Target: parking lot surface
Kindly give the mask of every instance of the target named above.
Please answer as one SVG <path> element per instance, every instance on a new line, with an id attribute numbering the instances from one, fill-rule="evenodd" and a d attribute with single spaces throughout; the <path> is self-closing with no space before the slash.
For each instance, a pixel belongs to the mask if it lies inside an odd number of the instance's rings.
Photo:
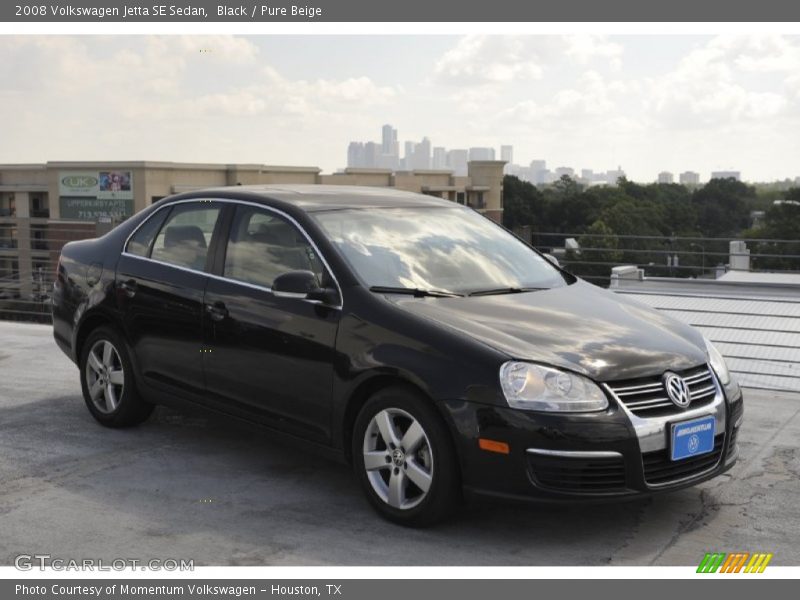
<path id="1" fill-rule="evenodd" d="M 91 418 L 81 399 L 77 368 L 57 349 L 49 326 L 0 322 L 0 564 L 12 564 L 15 555 L 42 553 L 65 559 L 165 558 L 192 559 L 202 565 L 697 565 L 706 551 L 772 552 L 774 565 L 800 565 L 800 450 L 800 396 L 746 390 L 745 424 L 740 435 L 741 459 L 731 472 L 696 487 L 637 502 L 588 506 L 518 505 L 482 501 L 468 504 L 456 518 L 432 530 L 407 530 L 382 521 L 368 506 L 348 468 L 269 437 L 213 419 L 159 408 L 146 424 L 129 430 L 106 430 Z"/>

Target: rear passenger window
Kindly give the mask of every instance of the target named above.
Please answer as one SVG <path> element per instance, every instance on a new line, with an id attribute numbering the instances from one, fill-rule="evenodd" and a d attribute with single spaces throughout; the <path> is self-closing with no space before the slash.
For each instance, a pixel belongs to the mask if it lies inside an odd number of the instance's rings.
<path id="1" fill-rule="evenodd" d="M 195 204 L 184 204 L 175 206 L 155 239 L 151 255 L 152 259 L 178 266 L 200 271 L 204 270 L 209 246 L 216 223 L 220 213 L 220 208 L 212 206 L 206 202 Z"/>
<path id="2" fill-rule="evenodd" d="M 318 281 L 322 280 L 324 269 L 321 261 L 316 252 L 301 232 L 293 225 L 274 213 L 253 207 L 238 206 L 236 211 L 227 247 L 224 271 L 224 275 L 229 278 L 269 288 L 277 276 L 289 271 L 298 270 L 310 270 L 317 276 Z"/>
<path id="3" fill-rule="evenodd" d="M 169 209 L 162 209 L 146 221 L 129 240 L 126 251 L 130 254 L 142 257 L 149 257 L 153 242 L 163 223 L 169 213 Z"/>

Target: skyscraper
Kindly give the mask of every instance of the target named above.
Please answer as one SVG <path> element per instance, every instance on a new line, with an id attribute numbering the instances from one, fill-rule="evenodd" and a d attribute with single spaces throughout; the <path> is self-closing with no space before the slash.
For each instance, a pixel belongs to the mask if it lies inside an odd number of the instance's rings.
<path id="1" fill-rule="evenodd" d="M 389 124 L 387 124 L 382 127 L 382 154 L 392 154 L 395 149 L 395 145 L 397 141 L 397 130 Z"/>
<path id="2" fill-rule="evenodd" d="M 430 169 L 431 161 L 431 143 L 428 137 L 424 137 L 422 141 L 414 146 L 414 152 L 413 169 L 417 169 L 421 170 Z"/>
<path id="3" fill-rule="evenodd" d="M 672 184 L 674 181 L 674 177 L 672 173 L 667 171 L 663 171 L 658 174 L 657 181 L 660 184 Z"/>
<path id="4" fill-rule="evenodd" d="M 529 167 L 530 181 L 535 184 L 545 184 L 549 182 L 550 176 L 549 170 L 547 168 L 545 160 L 531 160 Z"/>
<path id="5" fill-rule="evenodd" d="M 462 176 L 467 175 L 468 169 L 468 151 L 465 149 L 454 149 L 447 152 L 447 167 L 453 171 L 455 176 Z"/>
<path id="6" fill-rule="evenodd" d="M 495 160 L 495 152 L 494 148 L 484 147 L 473 147 L 469 149 L 469 161 Z"/>
<path id="7" fill-rule="evenodd" d="M 711 179 L 726 179 L 731 178 L 740 182 L 741 178 L 741 173 L 738 171 L 715 171 L 711 173 Z"/>
<path id="8" fill-rule="evenodd" d="M 347 166 L 351 168 L 364 167 L 364 146 L 363 142 L 351 141 L 348 146 Z"/>
<path id="9" fill-rule="evenodd" d="M 501 160 L 506 161 L 506 165 L 504 167 L 504 174 L 510 174 L 512 169 L 513 161 L 513 146 L 509 145 L 501 145 L 500 152 Z"/>
<path id="10" fill-rule="evenodd" d="M 442 170 L 447 168 L 447 150 L 443 147 L 433 147 L 432 161 L 431 168 L 437 170 Z"/>
<path id="11" fill-rule="evenodd" d="M 684 185 L 698 185 L 700 181 L 699 173 L 690 171 L 685 171 L 679 175 L 679 182 Z"/>

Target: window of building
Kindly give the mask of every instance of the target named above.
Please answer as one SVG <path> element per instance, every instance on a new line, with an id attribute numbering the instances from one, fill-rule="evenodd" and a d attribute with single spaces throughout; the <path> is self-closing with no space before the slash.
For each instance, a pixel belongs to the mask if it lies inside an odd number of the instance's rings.
<path id="1" fill-rule="evenodd" d="M 151 258 L 166 263 L 199 271 L 204 270 L 210 241 L 221 209 L 204 202 L 196 204 L 184 204 L 174 207 L 154 241 L 151 252 Z"/>
<path id="2" fill-rule="evenodd" d="M 316 274 L 318 281 L 322 281 L 324 270 L 322 263 L 316 252 L 303 235 L 295 226 L 273 213 L 253 207 L 239 206 L 236 211 L 227 247 L 224 274 L 228 278 L 265 287 L 271 287 L 275 278 L 284 273 L 295 270 L 310 270 Z"/>

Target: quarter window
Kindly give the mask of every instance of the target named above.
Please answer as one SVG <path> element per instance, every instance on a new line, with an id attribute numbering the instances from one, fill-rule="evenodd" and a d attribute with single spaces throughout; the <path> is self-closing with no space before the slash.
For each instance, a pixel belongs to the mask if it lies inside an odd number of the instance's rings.
<path id="1" fill-rule="evenodd" d="M 153 242 L 165 219 L 169 213 L 169 209 L 165 209 L 159 211 L 148 219 L 136 232 L 130 239 L 125 252 L 142 257 L 149 257 Z"/>
<path id="2" fill-rule="evenodd" d="M 152 250 L 151 257 L 156 260 L 178 266 L 200 271 L 204 270 L 209 246 L 216 223 L 220 213 L 220 208 L 212 206 L 206 203 L 184 204 L 175 206 L 155 240 Z"/>
<path id="3" fill-rule="evenodd" d="M 226 251 L 224 274 L 228 278 L 265 287 L 271 287 L 275 278 L 284 273 L 295 270 L 310 270 L 317 276 L 318 281 L 322 281 L 324 268 L 320 259 L 313 247 L 295 226 L 275 214 L 253 207 L 239 206 L 236 210 Z"/>

